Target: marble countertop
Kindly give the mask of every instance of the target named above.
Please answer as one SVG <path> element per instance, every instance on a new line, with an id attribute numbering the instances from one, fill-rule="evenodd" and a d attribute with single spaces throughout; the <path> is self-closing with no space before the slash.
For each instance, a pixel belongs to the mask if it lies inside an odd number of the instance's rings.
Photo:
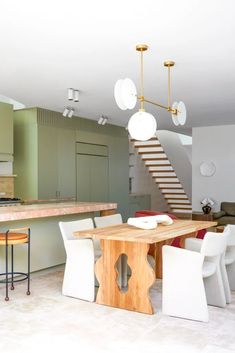
<path id="1" fill-rule="evenodd" d="M 17 220 L 37 218 L 57 216 L 62 215 L 67 215 L 81 213 L 85 213 L 115 209 L 117 208 L 117 203 L 110 203 L 88 202 L 61 202 L 59 203 L 49 203 L 29 205 L 8 206 L 4 207 L 0 207 L 0 222 L 13 221 Z"/>

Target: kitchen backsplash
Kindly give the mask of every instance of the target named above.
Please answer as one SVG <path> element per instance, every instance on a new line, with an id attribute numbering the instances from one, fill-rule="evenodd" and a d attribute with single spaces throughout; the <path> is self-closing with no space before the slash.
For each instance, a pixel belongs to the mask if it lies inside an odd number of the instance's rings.
<path id="1" fill-rule="evenodd" d="M 0 175 L 12 175 L 13 173 L 13 163 L 11 162 L 0 162 Z"/>

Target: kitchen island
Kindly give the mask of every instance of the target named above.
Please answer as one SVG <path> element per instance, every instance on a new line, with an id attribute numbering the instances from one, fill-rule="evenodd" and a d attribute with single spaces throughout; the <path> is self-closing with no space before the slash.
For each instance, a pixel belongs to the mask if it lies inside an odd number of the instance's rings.
<path id="1" fill-rule="evenodd" d="M 85 202 L 59 202 L 57 203 L 47 203 L 27 205 L 0 207 L 0 230 L 3 232 L 10 228 L 18 228 L 28 226 L 31 230 L 31 272 L 36 271 L 61 264 L 65 263 L 65 254 L 64 247 L 58 224 L 61 221 L 71 221 L 86 218 L 92 218 L 96 215 L 108 215 L 116 212 L 117 204 L 113 203 Z M 26 268 L 26 245 L 20 245 L 15 248 L 15 267 L 19 271 L 24 272 Z M 0 265 L 3 269 L 5 257 L 4 252 L 4 247 L 0 247 Z"/>

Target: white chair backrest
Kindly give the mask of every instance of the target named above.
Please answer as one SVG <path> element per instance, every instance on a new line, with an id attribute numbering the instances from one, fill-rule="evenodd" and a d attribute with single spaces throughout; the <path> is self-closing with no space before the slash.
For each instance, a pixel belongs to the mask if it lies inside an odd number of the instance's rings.
<path id="1" fill-rule="evenodd" d="M 92 219 L 90 218 L 87 219 L 79 220 L 68 222 L 59 222 L 59 225 L 62 235 L 64 241 L 69 240 L 77 240 L 80 238 L 75 237 L 72 232 L 86 230 L 95 228 L 94 227 L 94 224 Z"/>
<path id="2" fill-rule="evenodd" d="M 94 217 L 95 224 L 97 228 L 105 227 L 109 226 L 122 224 L 123 222 L 121 214 L 112 214 L 114 215 L 110 215 L 101 217 Z"/>
<path id="3" fill-rule="evenodd" d="M 226 232 L 226 236 L 221 236 L 221 233 L 207 232 L 203 240 L 201 250 L 201 254 L 205 257 L 214 257 L 219 256 L 224 253 L 227 245 L 227 234 Z"/>
<path id="4" fill-rule="evenodd" d="M 223 233 L 221 234 L 223 234 L 228 231 L 230 232 L 229 237 L 228 235 L 228 240 L 227 245 L 230 246 L 235 246 L 235 225 L 230 225 L 230 224 L 226 226 Z"/>

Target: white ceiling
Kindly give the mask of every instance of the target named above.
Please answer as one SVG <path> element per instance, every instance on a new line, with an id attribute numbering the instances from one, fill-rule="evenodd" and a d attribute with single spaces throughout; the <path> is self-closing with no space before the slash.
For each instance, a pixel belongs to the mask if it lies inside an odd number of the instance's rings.
<path id="1" fill-rule="evenodd" d="M 132 112 L 118 110 L 113 97 L 113 88 L 117 79 L 131 77 L 138 86 L 139 62 L 139 54 L 134 50 L 137 43 L 147 43 L 151 49 L 145 54 L 145 97 L 165 104 L 167 96 L 167 73 L 162 64 L 168 58 L 177 62 L 172 74 L 173 100 L 183 100 L 187 106 L 188 118 L 185 131 L 195 126 L 233 124 L 235 119 L 235 70 L 233 65 L 235 61 L 235 50 L 234 46 L 235 26 L 234 14 L 235 4 L 234 0 L 118 0 L 114 1 L 110 0 L 37 0 L 2 0 L 0 11 L 0 94 L 10 97 L 29 106 L 38 106 L 62 112 L 67 103 L 67 87 L 73 87 L 81 91 L 80 102 L 71 104 L 76 108 L 76 115 L 96 120 L 102 113 L 110 118 L 110 123 L 125 126 Z M 175 129 L 168 113 L 161 109 L 146 105 L 146 110 L 156 116 L 159 129 Z"/>

